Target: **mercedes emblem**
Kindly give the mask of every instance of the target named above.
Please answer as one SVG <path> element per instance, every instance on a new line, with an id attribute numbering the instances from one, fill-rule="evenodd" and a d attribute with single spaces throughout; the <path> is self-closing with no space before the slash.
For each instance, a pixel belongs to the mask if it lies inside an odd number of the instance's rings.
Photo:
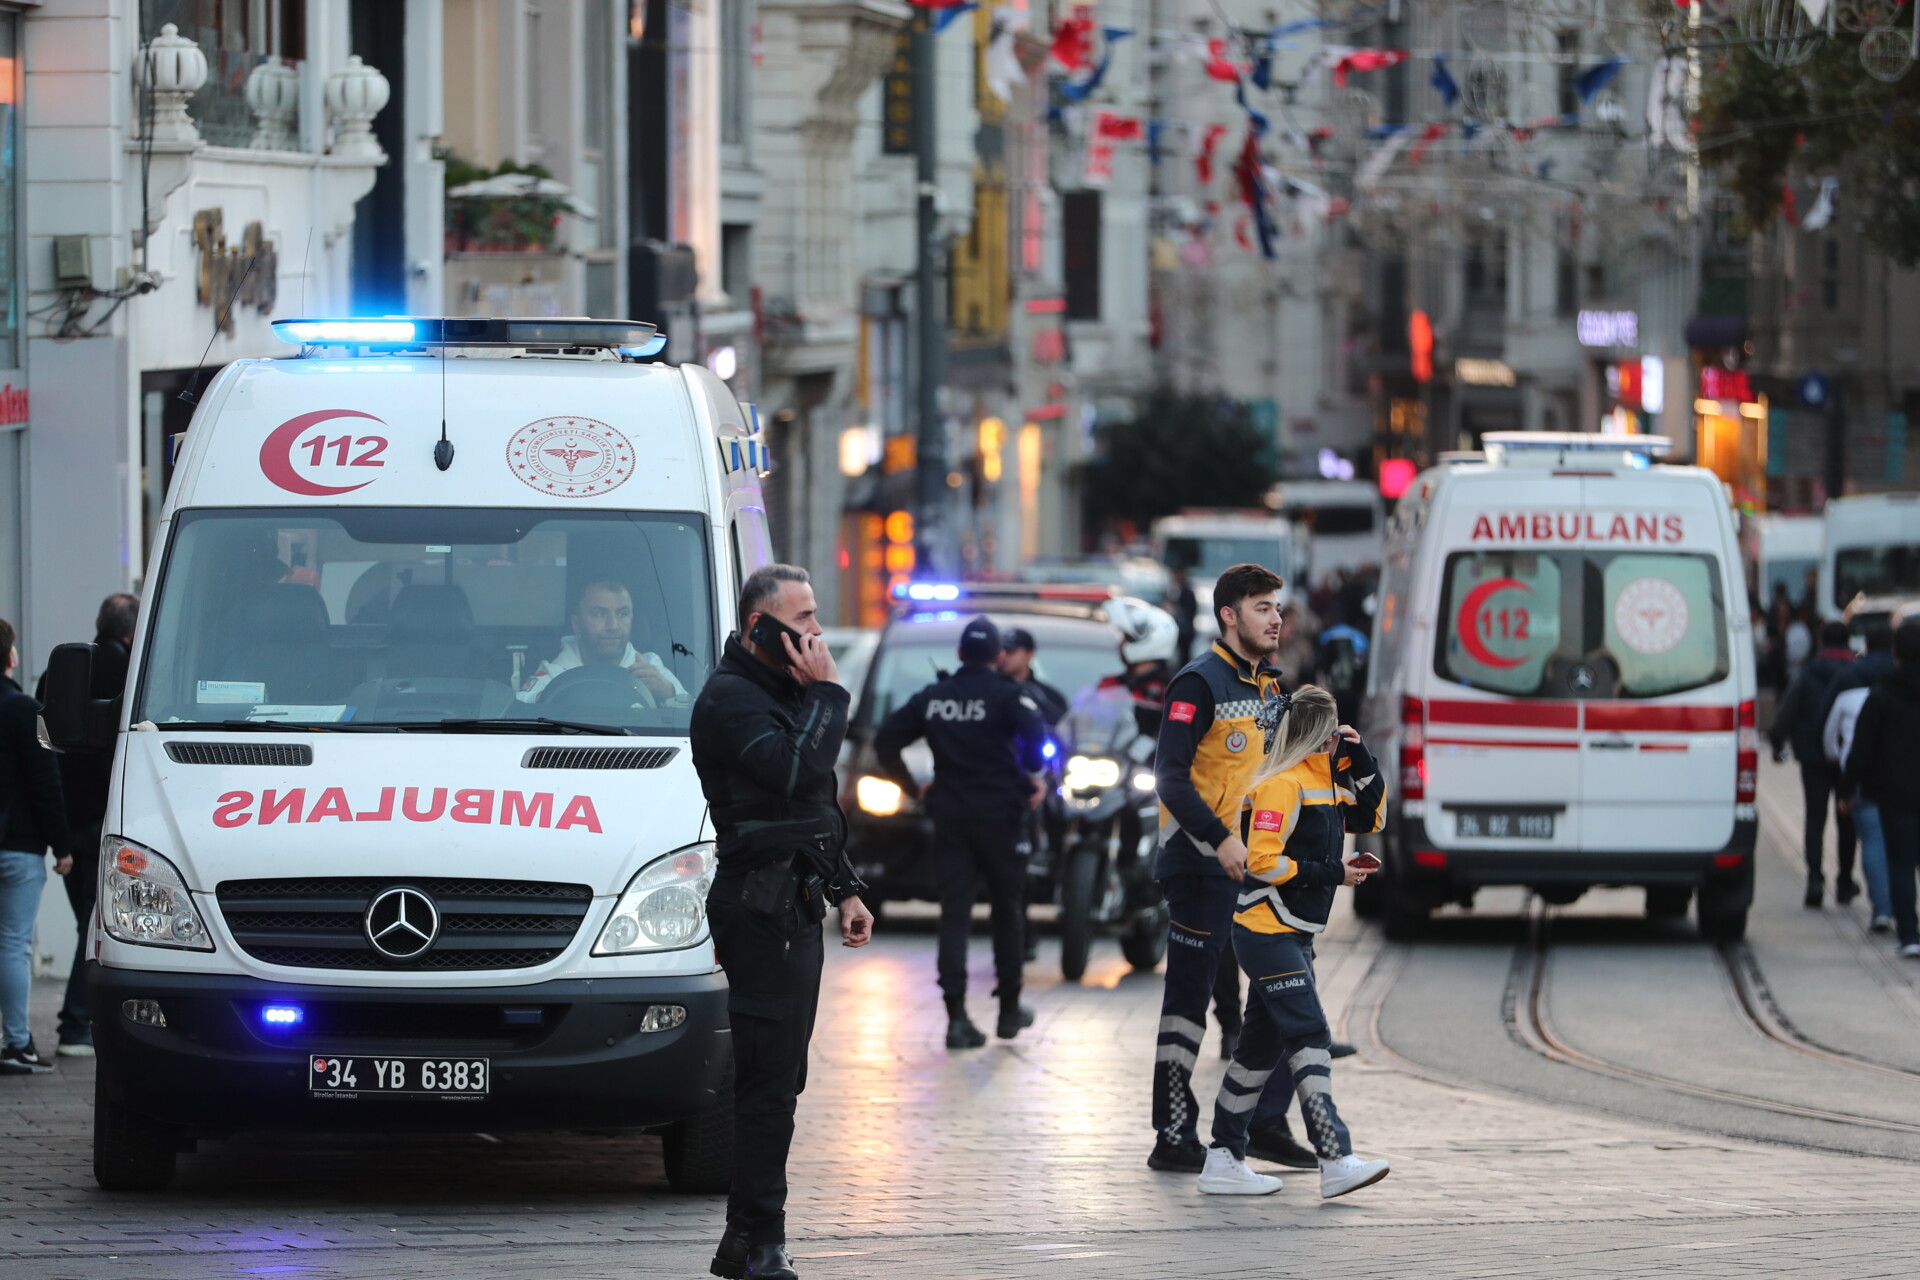
<path id="1" fill-rule="evenodd" d="M 397 886 L 384 890 L 373 898 L 366 912 L 364 926 L 369 942 L 378 953 L 391 960 L 412 960 L 426 952 L 437 936 L 441 922 L 437 906 L 423 891 L 407 886 Z"/>
<path id="2" fill-rule="evenodd" d="M 1570 673 L 1569 684 L 1574 693 L 1589 693 L 1595 689 L 1597 682 L 1596 671 L 1590 666 L 1583 664 L 1574 667 Z"/>

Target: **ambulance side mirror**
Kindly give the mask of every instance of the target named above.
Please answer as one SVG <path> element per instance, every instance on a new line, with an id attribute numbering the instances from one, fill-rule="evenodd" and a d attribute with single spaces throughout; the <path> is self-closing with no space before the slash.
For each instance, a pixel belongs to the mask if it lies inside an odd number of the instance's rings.
<path id="1" fill-rule="evenodd" d="M 42 716 L 50 743 L 59 750 L 84 749 L 109 750 L 113 748 L 119 700 L 94 700 L 92 692 L 96 646 L 91 643 L 70 643 L 57 646 L 50 656 L 44 679 L 45 704 Z"/>

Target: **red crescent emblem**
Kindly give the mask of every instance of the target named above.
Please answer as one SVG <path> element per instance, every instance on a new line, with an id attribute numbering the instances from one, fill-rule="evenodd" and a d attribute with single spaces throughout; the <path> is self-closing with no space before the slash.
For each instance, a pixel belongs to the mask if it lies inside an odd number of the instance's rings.
<path id="1" fill-rule="evenodd" d="M 1469 656 L 1483 665 L 1497 669 L 1512 669 L 1526 661 L 1526 657 L 1506 658 L 1492 652 L 1481 638 L 1476 625 L 1481 608 L 1491 596 L 1502 590 L 1515 589 L 1531 595 L 1533 590 L 1526 583 L 1507 577 L 1484 582 L 1470 591 L 1463 601 L 1456 616 L 1456 630 Z"/>
<path id="2" fill-rule="evenodd" d="M 349 493 L 372 483 L 371 479 L 347 486 L 328 486 L 309 480 L 294 469 L 290 452 L 296 440 L 305 430 L 322 422 L 340 418 L 358 418 L 385 423 L 370 413 L 342 409 L 317 411 L 297 416 L 280 425 L 263 441 L 259 456 L 261 471 L 272 483 L 286 491 L 303 496 L 335 496 Z"/>

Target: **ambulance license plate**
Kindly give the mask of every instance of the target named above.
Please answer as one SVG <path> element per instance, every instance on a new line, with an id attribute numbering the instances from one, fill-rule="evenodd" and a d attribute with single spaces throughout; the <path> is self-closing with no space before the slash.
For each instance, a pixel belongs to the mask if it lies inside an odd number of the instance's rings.
<path id="1" fill-rule="evenodd" d="M 350 1099 L 373 1096 L 406 1096 L 454 1099 L 486 1097 L 491 1083 L 490 1059 L 478 1058 L 381 1057 L 316 1054 L 309 1058 L 309 1088 L 311 1096 Z"/>
<path id="2" fill-rule="evenodd" d="M 1490 809 L 1461 809 L 1455 811 L 1457 839 L 1498 838 L 1549 839 L 1554 837 L 1555 817 L 1552 813 L 1514 811 Z"/>

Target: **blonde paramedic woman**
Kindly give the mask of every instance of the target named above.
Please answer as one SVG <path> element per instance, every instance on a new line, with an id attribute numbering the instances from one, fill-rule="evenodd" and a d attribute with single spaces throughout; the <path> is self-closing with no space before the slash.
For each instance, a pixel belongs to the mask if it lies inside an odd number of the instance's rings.
<path id="1" fill-rule="evenodd" d="M 1210 1147 L 1197 1189 L 1208 1194 L 1263 1195 L 1280 1190 L 1281 1179 L 1255 1172 L 1245 1164 L 1251 1114 L 1273 1071 L 1291 1074 L 1309 1138 L 1318 1155 L 1323 1199 L 1340 1196 L 1377 1182 L 1389 1172 L 1389 1162 L 1356 1157 L 1330 1092 L 1330 1029 L 1317 993 L 1313 969 L 1313 937 L 1324 928 L 1337 887 L 1361 883 L 1368 859 L 1342 860 L 1346 832 L 1376 832 L 1381 826 L 1385 786 L 1379 768 L 1354 729 L 1339 724 L 1334 696 L 1317 686 L 1308 686 L 1268 703 L 1277 719 L 1266 735 L 1268 748 L 1249 797 L 1252 813 L 1247 863 L 1226 869 L 1243 886 L 1231 928 L 1233 950 L 1251 988 L 1243 1028 L 1216 1102 Z"/>

